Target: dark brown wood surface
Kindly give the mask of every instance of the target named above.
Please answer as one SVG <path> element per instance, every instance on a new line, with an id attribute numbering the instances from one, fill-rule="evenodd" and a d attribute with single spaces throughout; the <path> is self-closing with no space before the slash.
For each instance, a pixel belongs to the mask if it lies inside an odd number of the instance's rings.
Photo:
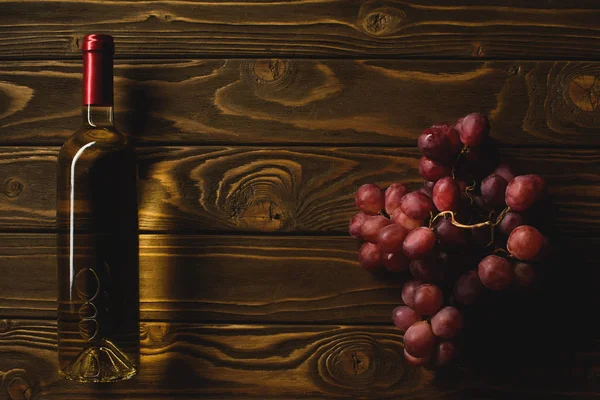
<path id="1" fill-rule="evenodd" d="M 558 58 L 597 59 L 600 55 L 600 38 L 598 30 L 599 10 L 596 0 L 572 0 L 568 2 L 500 0 L 489 3 L 473 0 L 464 1 L 424 0 L 392 1 L 380 0 L 221 1 L 156 1 L 138 2 L 69 0 L 46 2 L 3 0 L 0 4 L 1 58 L 54 58 L 79 57 L 81 37 L 91 31 L 111 32 L 118 40 L 117 55 L 181 57 L 182 53 L 198 55 L 252 56 L 263 57 L 273 55 L 312 56 L 365 56 L 479 58 Z"/>
<path id="2" fill-rule="evenodd" d="M 238 321 L 368 323 L 389 321 L 391 309 L 400 302 L 400 282 L 396 279 L 386 279 L 374 277 L 358 268 L 356 258 L 357 243 L 350 237 L 299 237 L 142 235 L 140 241 L 140 278 L 141 316 L 146 319 L 194 321 Z M 55 236 L 48 234 L 1 234 L 0 239 L 0 294 L 0 308 L 5 316 L 47 318 L 56 318 L 56 285 Z"/>
<path id="3" fill-rule="evenodd" d="M 353 199 L 355 190 L 363 183 L 372 182 L 386 187 L 393 182 L 402 181 L 416 187 L 423 181 L 418 172 L 419 151 L 413 148 L 353 147 L 183 147 L 140 148 L 138 154 L 140 169 L 140 229 L 146 232 L 277 232 L 346 234 L 349 219 L 356 211 Z M 502 151 L 523 172 L 542 174 L 548 181 L 554 207 L 553 224 L 563 236 L 575 233 L 582 235 L 597 234 L 599 229 L 600 167 L 600 151 L 595 149 L 573 149 L 513 148 Z M 11 230 L 47 231 L 55 228 L 55 162 L 58 148 L 0 147 L 0 180 L 4 185 L 4 194 L 0 196 L 0 228 Z"/>
<path id="4" fill-rule="evenodd" d="M 140 399 L 233 398 L 316 399 L 333 398 L 414 399 L 599 398 L 600 334 L 595 317 L 600 306 L 598 260 L 600 203 L 600 6 L 596 0 L 544 1 L 417 0 L 179 1 L 0 1 L 0 399 Z M 402 275 L 371 275 L 358 268 L 356 254 L 359 244 L 345 233 L 353 208 L 353 193 L 363 182 L 420 184 L 416 139 L 425 126 L 451 120 L 475 110 L 491 116 L 493 138 L 520 172 L 540 173 L 548 179 L 552 204 L 547 215 L 555 255 L 544 267 L 540 285 L 532 290 L 490 294 L 467 312 L 459 365 L 437 371 L 404 365 L 401 333 L 390 324 L 390 311 L 401 302 Z M 58 379 L 56 349 L 55 174 L 58 147 L 80 124 L 81 38 L 91 32 L 113 33 L 117 42 L 115 73 L 117 124 L 136 144 L 140 170 L 140 270 L 142 370 L 134 380 L 114 385 L 79 385 Z"/>
<path id="5" fill-rule="evenodd" d="M 392 309 L 401 303 L 401 285 L 407 274 L 370 274 L 360 269 L 356 260 L 357 242 L 349 237 L 259 236 L 144 234 L 140 236 L 140 284 L 141 318 L 147 320 L 209 322 L 332 323 L 350 324 L 389 324 Z M 55 236 L 51 234 L 27 234 L 7 233 L 0 235 L 0 308 L 3 317 L 56 318 L 56 285 Z M 597 265 L 600 260 L 597 238 L 570 238 L 566 235 L 556 239 L 557 256 L 544 269 L 546 290 L 537 292 L 536 296 L 556 302 L 553 310 L 570 309 L 569 316 L 582 315 L 581 327 L 596 322 L 584 316 L 600 304 L 600 299 L 589 292 L 599 289 Z M 586 332 L 592 339 L 600 339 L 600 332 L 597 327 Z M 577 285 L 578 292 L 567 296 L 558 293 L 570 289 L 570 285 Z M 491 296 L 505 303 L 511 296 Z M 516 312 L 527 307 L 517 303 Z M 559 272 L 568 268 L 568 277 Z"/>
<path id="6" fill-rule="evenodd" d="M 492 136 L 504 145 L 600 145 L 600 78 L 600 62 L 474 61 L 320 60 L 274 59 L 244 60 L 123 60 L 116 63 L 116 97 L 117 125 L 139 144 L 319 144 L 413 146 L 420 132 L 432 123 L 455 120 L 468 112 L 478 111 L 490 116 L 493 125 Z M 0 144 L 61 144 L 80 124 L 81 61 L 0 62 Z"/>
<path id="7" fill-rule="evenodd" d="M 1 234 L 0 239 L 0 305 L 4 319 L 0 321 L 0 374 L 6 375 L 2 387 L 8 392 L 18 389 L 48 398 L 89 398 L 95 396 L 122 398 L 220 396 L 295 398 L 347 397 L 349 392 L 368 398 L 481 398 L 502 398 L 519 395 L 592 397 L 597 386 L 600 333 L 592 317 L 600 304 L 592 295 L 598 291 L 597 254 L 598 240 L 580 239 L 560 241 L 561 259 L 549 265 L 570 267 L 568 276 L 549 269 L 543 290 L 536 290 L 526 297 L 516 292 L 491 297 L 473 316 L 465 342 L 466 361 L 458 367 L 437 372 L 405 366 L 401 354 L 401 332 L 389 325 L 390 310 L 400 303 L 399 277 L 371 276 L 357 267 L 353 251 L 357 246 L 351 238 L 329 238 L 142 235 L 140 242 L 141 264 L 142 354 L 142 373 L 129 383 L 96 387 L 65 382 L 56 378 L 55 323 L 40 318 L 53 318 L 55 293 L 54 234 Z M 556 316 L 566 315 L 578 322 L 567 329 L 556 329 Z M 578 293 L 565 289 L 576 285 Z M 20 320 L 25 315 L 37 320 Z M 331 326 L 335 322 L 352 325 Z"/>
<path id="8" fill-rule="evenodd" d="M 519 396 L 530 398 L 590 398 L 594 396 L 594 381 L 599 369 L 580 361 L 576 367 L 556 362 L 542 367 L 540 360 L 534 364 L 516 364 L 509 370 L 497 370 L 492 380 L 484 375 L 481 369 L 455 369 L 438 372 L 406 365 L 402 358 L 401 333 L 392 327 L 322 325 L 199 325 L 164 322 L 144 323 L 141 328 L 142 353 L 140 374 L 131 381 L 110 385 L 84 385 L 58 379 L 56 372 L 56 323 L 35 320 L 3 320 L 0 324 L 0 372 L 3 376 L 0 396 L 5 393 L 14 395 L 8 399 L 28 398 L 61 399 L 118 398 L 192 398 L 201 397 L 282 398 L 343 398 L 354 397 L 378 399 L 480 398 L 481 393 L 486 393 L 485 398 L 501 399 Z M 553 359 L 564 363 L 564 354 L 558 350 Z M 445 382 L 440 380 L 440 375 L 444 375 Z"/>

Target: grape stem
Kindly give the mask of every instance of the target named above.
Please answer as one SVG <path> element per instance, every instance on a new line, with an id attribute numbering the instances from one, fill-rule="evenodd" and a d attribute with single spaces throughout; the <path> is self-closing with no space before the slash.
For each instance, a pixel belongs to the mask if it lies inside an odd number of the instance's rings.
<path id="1" fill-rule="evenodd" d="M 451 173 L 453 179 L 456 179 L 455 175 L 455 171 L 456 165 L 462 156 L 467 152 L 469 148 L 465 144 L 461 150 L 452 166 Z"/>
<path id="2" fill-rule="evenodd" d="M 465 193 L 469 199 L 470 203 L 470 205 L 472 205 L 474 201 L 472 196 L 472 192 L 474 191 L 476 185 L 476 181 L 473 180 L 471 185 L 465 188 Z"/>
<path id="3" fill-rule="evenodd" d="M 506 207 L 495 219 L 493 223 L 492 221 L 493 213 L 490 213 L 489 220 L 480 223 L 468 225 L 456 221 L 455 217 L 455 213 L 452 211 L 443 211 L 432 217 L 430 221 L 429 226 L 431 228 L 436 220 L 443 218 L 450 217 L 451 221 L 453 225 L 463 229 L 476 229 L 488 226 L 494 227 L 498 225 L 507 213 L 511 210 L 510 207 Z"/>
<path id="4" fill-rule="evenodd" d="M 498 216 L 493 224 L 493 226 L 497 226 L 502 220 L 506 215 L 507 213 L 511 211 L 511 208 L 507 206 Z"/>
<path id="5" fill-rule="evenodd" d="M 456 226 L 460 228 L 467 229 L 475 229 L 492 225 L 491 221 L 486 221 L 479 223 L 470 225 L 466 225 L 456 221 L 455 217 L 455 213 L 451 211 L 445 211 L 441 212 L 431 219 L 430 224 L 430 228 L 435 221 L 441 217 L 451 217 L 451 223 Z"/>
<path id="6" fill-rule="evenodd" d="M 383 216 L 388 219 L 391 219 L 390 215 L 384 210 L 380 210 L 380 212 L 378 214 Z"/>
<path id="7" fill-rule="evenodd" d="M 506 249 L 498 247 L 496 247 L 492 253 L 495 254 L 502 253 L 508 256 L 510 256 L 510 254 Z"/>

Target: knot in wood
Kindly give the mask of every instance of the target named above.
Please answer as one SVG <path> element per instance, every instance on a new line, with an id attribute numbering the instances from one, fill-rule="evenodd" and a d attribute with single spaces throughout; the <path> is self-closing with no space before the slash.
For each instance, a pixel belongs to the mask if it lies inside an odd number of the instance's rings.
<path id="1" fill-rule="evenodd" d="M 480 43 L 474 43 L 473 46 L 473 50 L 472 55 L 475 56 L 480 57 L 484 57 L 486 53 L 484 46 Z"/>
<path id="2" fill-rule="evenodd" d="M 153 324 L 148 326 L 148 335 L 150 339 L 154 342 L 162 342 L 166 339 L 165 338 L 169 332 L 169 325 L 164 323 L 160 324 Z"/>
<path id="3" fill-rule="evenodd" d="M 508 71 L 507 71 L 509 76 L 518 75 L 521 71 L 521 67 L 518 65 L 511 65 L 513 66 L 509 67 Z"/>
<path id="4" fill-rule="evenodd" d="M 18 180 L 13 178 L 9 178 L 5 183 L 4 188 L 4 193 L 7 197 L 12 198 L 14 198 L 20 195 L 23 189 L 23 184 Z"/>
<path id="5" fill-rule="evenodd" d="M 351 391 L 375 398 L 388 397 L 390 390 L 400 398 L 405 393 L 412 393 L 415 389 L 424 387 L 431 380 L 432 376 L 426 369 L 406 366 L 403 353 L 402 336 L 388 331 L 375 333 L 357 328 L 355 329 L 342 330 L 337 334 L 330 337 L 327 344 L 320 348 L 315 359 L 315 375 L 319 380 L 318 384 L 326 387 L 331 391 L 346 394 Z"/>
<path id="6" fill-rule="evenodd" d="M 364 32 L 372 36 L 386 36 L 398 31 L 406 21 L 406 14 L 402 10 L 389 6 L 373 8 L 373 4 L 365 4 L 359 13 L 359 20 L 358 25 Z"/>
<path id="7" fill-rule="evenodd" d="M 282 230 L 285 221 L 284 212 L 281 206 L 275 202 L 269 199 L 248 199 L 247 201 L 241 202 L 234 202 L 231 207 L 231 218 L 235 221 L 237 226 L 243 229 L 263 231 L 264 232 L 272 232 Z"/>
<path id="8" fill-rule="evenodd" d="M 5 320 L 0 320 L 0 333 L 5 333 L 10 330 L 11 325 L 11 321 L 4 319 Z"/>
<path id="9" fill-rule="evenodd" d="M 70 50 L 73 51 L 79 51 L 81 48 L 81 38 L 78 36 L 74 37 L 73 37 L 71 42 L 70 43 Z"/>
<path id="10" fill-rule="evenodd" d="M 320 362 L 324 363 L 322 375 L 331 384 L 348 388 L 359 389 L 366 389 L 372 386 L 377 378 L 377 371 L 381 372 L 379 363 L 382 361 L 381 353 L 376 342 L 370 337 L 359 335 L 351 335 L 337 340 L 337 344 L 330 349 L 320 358 Z"/>
<path id="11" fill-rule="evenodd" d="M 269 59 L 267 60 L 257 60 L 254 64 L 254 73 L 256 77 L 260 80 L 264 82 L 272 82 L 282 78 L 286 72 L 288 67 L 288 63 L 286 60 L 274 59 Z"/>
<path id="12" fill-rule="evenodd" d="M 241 78 L 242 82 L 247 83 L 253 87 L 254 95 L 260 98 L 265 98 L 269 99 L 273 96 L 286 96 L 289 88 L 294 88 L 294 84 L 298 73 L 298 66 L 293 60 L 273 59 L 261 59 L 259 60 L 243 61 L 240 66 L 241 70 Z"/>
<path id="13" fill-rule="evenodd" d="M 11 400 L 30 400 L 32 392 L 30 387 L 28 383 L 24 379 L 20 377 L 15 377 L 8 382 L 6 390 L 9 395 Z"/>
<path id="14" fill-rule="evenodd" d="M 24 369 L 13 369 L 6 372 L 2 377 L 2 385 L 10 400 L 30 400 L 36 398 L 35 393 L 38 392 L 38 387 L 37 383 L 30 383 L 31 377 Z"/>
<path id="15" fill-rule="evenodd" d="M 573 78 L 569 85 L 569 97 L 575 106 L 584 111 L 591 112 L 600 112 L 600 79 L 598 76 L 586 75 L 581 75 Z"/>

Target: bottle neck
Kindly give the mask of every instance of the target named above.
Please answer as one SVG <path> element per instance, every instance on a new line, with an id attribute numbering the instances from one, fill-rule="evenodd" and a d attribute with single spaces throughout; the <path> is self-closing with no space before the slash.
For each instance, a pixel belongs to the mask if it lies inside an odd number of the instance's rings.
<path id="1" fill-rule="evenodd" d="M 83 105 L 82 112 L 84 123 L 91 127 L 113 127 L 113 58 L 112 51 L 103 51 L 83 51 L 83 80 L 82 101 Z"/>
<path id="2" fill-rule="evenodd" d="M 85 127 L 98 127 L 109 128 L 113 127 L 113 106 L 84 105 L 82 108 L 82 116 Z"/>

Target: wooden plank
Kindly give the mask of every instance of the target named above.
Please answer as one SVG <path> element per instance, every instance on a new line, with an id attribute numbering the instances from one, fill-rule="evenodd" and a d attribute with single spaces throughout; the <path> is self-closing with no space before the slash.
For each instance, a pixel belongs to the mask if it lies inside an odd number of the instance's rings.
<path id="1" fill-rule="evenodd" d="M 492 376 L 486 364 L 455 370 L 437 372 L 405 365 L 402 354 L 401 332 L 393 327 L 286 325 L 204 325 L 165 323 L 147 323 L 142 325 L 141 371 L 135 379 L 114 385 L 82 385 L 57 378 L 55 322 L 19 320 L 3 321 L 0 333 L 0 370 L 4 377 L 0 393 L 10 399 L 29 398 L 60 399 L 115 398 L 282 398 L 342 398 L 355 397 L 381 399 L 423 399 L 506 398 L 510 397 L 543 398 L 570 396 L 580 399 L 596 396 L 594 379 L 587 376 L 598 373 L 598 364 L 588 365 L 566 363 L 560 352 L 531 364 L 515 363 Z M 19 388 L 21 394 L 30 397 L 15 397 Z"/>
<path id="2" fill-rule="evenodd" d="M 141 317 L 147 319 L 210 321 L 247 321 L 368 322 L 389 321 L 391 309 L 400 302 L 400 283 L 397 279 L 387 280 L 372 276 L 359 268 L 356 259 L 357 243 L 351 238 L 223 236 L 194 236 L 142 235 L 140 239 L 140 283 Z M 54 234 L 1 234 L 0 242 L 0 316 L 52 317 L 56 316 L 56 263 Z"/>
<path id="3" fill-rule="evenodd" d="M 600 63 L 591 62 L 459 61 L 337 60 L 127 60 L 116 62 L 116 96 L 117 124 L 139 144 L 314 144 L 415 145 L 419 133 L 430 124 L 454 120 L 470 112 L 477 111 L 492 116 L 493 135 L 500 143 L 511 145 L 600 145 L 600 101 L 598 87 L 600 80 Z M 79 61 L 0 62 L 0 144 L 61 144 L 80 126 L 81 66 Z"/>
<path id="4" fill-rule="evenodd" d="M 362 56 L 490 58 L 600 58 L 600 39 L 597 23 L 600 13 L 594 0 L 574 0 L 567 3 L 503 0 L 489 5 L 474 1 L 411 0 L 402 2 L 349 0 L 253 1 L 154 1 L 140 2 L 73 0 L 52 1 L 51 7 L 30 1 L 3 0 L 0 4 L 1 58 L 54 58 L 77 57 L 83 34 L 96 31 L 111 33 L 116 37 L 118 56 L 175 56 L 187 55 L 236 56 Z"/>
<path id="5" fill-rule="evenodd" d="M 146 320 L 242 322 L 339 323 L 346 324 L 389 323 L 392 309 L 401 303 L 400 289 L 407 276 L 372 275 L 360 269 L 356 260 L 357 242 L 351 238 L 319 237 L 220 236 L 140 235 L 140 283 L 141 317 Z M 590 317 L 600 304 L 595 294 L 598 289 L 598 239 L 573 239 L 563 238 L 552 241 L 558 254 L 545 269 L 545 290 L 535 292 L 535 299 L 510 301 L 512 294 L 498 297 L 500 304 L 487 304 L 480 317 L 484 320 L 519 311 L 530 321 L 539 322 L 538 330 L 556 318 L 541 319 L 550 312 L 559 315 L 561 310 L 578 321 L 578 327 L 588 327 L 578 340 L 582 341 L 585 334 L 600 337 L 599 329 L 589 326 L 596 321 Z M 0 234 L 0 318 L 54 318 L 56 314 L 56 267 L 54 234 Z M 491 320 L 484 327 L 498 323 Z M 536 316 L 529 315 L 528 310 L 533 310 Z M 515 304 L 516 310 L 508 305 Z"/>
<path id="6" fill-rule="evenodd" d="M 140 228 L 147 232 L 273 232 L 346 234 L 348 221 L 355 212 L 354 192 L 363 183 L 378 183 L 385 187 L 394 181 L 404 181 L 415 187 L 422 181 L 418 173 L 418 151 L 413 148 L 244 147 L 160 147 L 139 149 L 140 183 Z M 504 154 L 515 162 L 519 171 L 542 174 L 548 181 L 555 208 L 551 223 L 561 236 L 575 234 L 594 235 L 600 227 L 600 151 L 593 149 L 525 149 L 505 149 Z M 54 229 L 55 163 L 57 148 L 0 147 L 0 182 L 4 182 L 4 195 L 0 196 L 0 230 L 23 230 L 48 231 Z"/>

